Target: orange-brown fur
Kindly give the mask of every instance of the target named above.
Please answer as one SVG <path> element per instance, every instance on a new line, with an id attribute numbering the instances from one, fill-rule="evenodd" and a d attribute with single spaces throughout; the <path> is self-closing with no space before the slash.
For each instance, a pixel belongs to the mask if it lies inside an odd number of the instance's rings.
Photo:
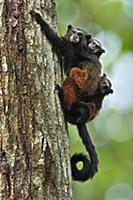
<path id="1" fill-rule="evenodd" d="M 72 104 L 76 102 L 78 98 L 78 90 L 77 92 L 75 81 L 71 78 L 69 77 L 65 79 L 62 84 L 63 93 L 64 103 L 64 107 L 68 110 L 71 108 Z"/>
<path id="2" fill-rule="evenodd" d="M 98 87 L 98 84 L 100 80 L 101 69 L 95 65 L 93 65 L 89 62 L 85 60 L 86 61 L 84 61 L 80 63 L 81 67 L 82 68 L 74 67 L 72 68 L 70 72 L 69 77 L 73 78 L 75 82 L 79 88 L 80 89 L 80 93 L 85 95 L 90 96 L 94 95 L 94 94 L 96 91 Z"/>
<path id="3" fill-rule="evenodd" d="M 93 96 L 96 92 L 100 79 L 101 69 L 99 69 L 96 65 L 96 67 L 91 65 L 88 61 L 85 61 L 81 63 L 81 68 L 77 67 L 73 67 L 70 71 L 69 76 L 63 81 L 62 86 L 64 97 L 64 101 L 65 107 L 68 111 L 71 107 L 73 103 L 74 104 L 77 100 L 78 102 L 79 97 L 84 96 Z M 95 114 L 95 107 L 93 104 L 93 111 Z M 90 106 L 92 107 L 92 101 Z M 92 116 L 94 115 L 93 113 Z M 90 117 L 93 118 L 95 117 Z"/>
<path id="4" fill-rule="evenodd" d="M 88 61 L 85 61 L 81 63 L 81 68 L 77 67 L 73 67 L 70 71 L 69 76 L 63 81 L 62 86 L 64 98 L 64 108 L 65 106 L 66 110 L 69 110 L 74 103 L 78 101 L 78 99 L 82 96 L 88 96 L 86 97 L 92 96 L 96 93 L 100 79 L 101 79 L 100 75 L 101 73 L 101 69 L 99 69 L 96 65 L 96 67 L 91 65 Z M 95 118 L 98 113 L 96 104 L 92 101 L 85 103 L 89 106 L 90 112 L 90 116 L 88 120 L 89 121 Z"/>

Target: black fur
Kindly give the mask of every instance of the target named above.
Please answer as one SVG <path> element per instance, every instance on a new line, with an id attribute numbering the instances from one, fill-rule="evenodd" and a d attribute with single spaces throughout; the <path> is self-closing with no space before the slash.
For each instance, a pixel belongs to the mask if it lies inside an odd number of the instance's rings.
<path id="1" fill-rule="evenodd" d="M 67 121 L 77 126 L 79 134 L 81 138 L 83 143 L 85 146 L 90 158 L 90 161 L 87 156 L 83 154 L 74 154 L 71 158 L 71 167 L 73 179 L 79 181 L 83 182 L 86 181 L 91 178 L 92 179 L 95 174 L 98 170 L 98 159 L 97 154 L 95 150 L 95 148 L 92 142 L 85 124 L 88 120 L 90 116 L 90 109 L 87 103 L 91 102 L 95 103 L 96 107 L 97 112 L 101 109 L 104 97 L 110 93 L 113 93 L 113 90 L 111 88 L 111 82 L 107 79 L 106 75 L 103 75 L 101 79 L 99 87 L 95 96 L 84 98 L 83 96 L 79 101 L 79 102 L 74 103 L 69 111 L 68 110 L 66 111 L 63 105 L 63 92 L 61 87 L 59 86 L 55 86 L 58 91 L 59 97 L 61 101 L 61 104 L 64 110 Z M 80 160 L 83 164 L 83 168 L 79 171 L 76 165 Z"/>
<path id="2" fill-rule="evenodd" d="M 88 180 L 90 177 L 91 179 L 90 175 L 91 177 L 91 164 L 87 156 L 83 154 L 74 154 L 71 158 L 71 168 L 73 180 L 78 181 L 84 182 Z M 83 169 L 79 171 L 76 165 L 77 165 L 78 161 L 79 162 L 82 161 L 83 165 Z"/>
<path id="3" fill-rule="evenodd" d="M 92 43 L 92 39 L 90 34 L 89 34 L 85 31 L 81 29 L 73 27 L 72 25 L 69 25 L 68 28 L 66 35 L 63 37 L 58 36 L 58 35 L 42 18 L 39 13 L 36 12 L 32 10 L 30 13 L 36 20 L 37 22 L 40 26 L 42 31 L 46 36 L 46 37 L 51 44 L 60 55 L 62 55 L 64 64 L 63 63 L 64 68 L 64 72 L 68 75 L 71 68 L 75 66 L 78 67 L 80 67 L 80 62 L 86 59 L 91 61 L 92 62 L 96 63 L 99 62 L 98 59 L 97 55 L 93 54 L 92 50 L 91 49 L 88 45 L 91 40 L 91 44 Z M 71 36 L 73 36 L 73 38 L 79 37 L 79 42 L 73 42 L 75 41 L 71 40 Z M 99 46 L 100 50 L 100 56 L 103 52 L 103 50 L 101 46 Z"/>
<path id="4" fill-rule="evenodd" d="M 72 67 L 80 67 L 80 62 L 89 59 L 90 63 L 99 64 L 99 57 L 104 51 L 100 45 L 97 46 L 93 44 L 94 42 L 90 34 L 83 30 L 69 25 L 66 35 L 63 37 L 59 37 L 57 33 L 43 20 L 39 13 L 32 10 L 30 13 L 36 20 L 40 26 L 42 31 L 46 36 L 46 37 L 58 54 L 59 54 L 63 57 L 63 61 L 64 69 L 65 74 L 69 75 L 69 72 Z M 89 101 L 83 98 L 85 102 L 80 101 L 80 102 L 75 103 L 69 111 L 64 110 L 67 120 L 71 123 L 77 125 L 78 130 L 83 142 L 90 157 L 90 161 L 86 156 L 82 154 L 77 154 L 73 155 L 71 159 L 71 163 L 73 179 L 80 181 L 85 181 L 94 176 L 98 169 L 98 160 L 96 152 L 93 144 L 92 143 L 85 124 L 89 118 L 90 112 L 89 108 L 85 101 Z M 55 86 L 58 90 L 61 102 L 63 108 L 63 91 L 59 86 Z M 83 161 L 83 170 L 78 170 L 76 166 L 78 161 Z M 101 107 L 102 103 L 103 97 L 100 96 L 98 100 L 95 98 L 96 103 Z M 96 49 L 99 51 L 94 51 L 96 46 Z M 91 99 L 88 100 L 91 101 Z"/>

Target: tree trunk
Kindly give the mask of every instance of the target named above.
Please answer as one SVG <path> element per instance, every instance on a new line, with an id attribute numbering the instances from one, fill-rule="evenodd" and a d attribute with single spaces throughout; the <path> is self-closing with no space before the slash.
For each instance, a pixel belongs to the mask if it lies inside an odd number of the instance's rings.
<path id="1" fill-rule="evenodd" d="M 71 176 L 70 169 L 69 146 L 69 142 L 65 124 L 58 97 L 54 89 L 56 83 L 60 83 L 61 79 L 60 67 L 57 61 L 56 55 L 52 51 L 52 49 L 45 37 L 41 32 L 39 27 L 34 20 L 31 19 L 29 12 L 32 9 L 39 10 L 44 18 L 55 27 L 56 23 L 55 0 L 34 1 L 36 0 L 0 0 L 0 59 L 0 145 L 0 200 L 10 199 L 21 200 L 43 200 L 67 200 L 71 199 Z"/>

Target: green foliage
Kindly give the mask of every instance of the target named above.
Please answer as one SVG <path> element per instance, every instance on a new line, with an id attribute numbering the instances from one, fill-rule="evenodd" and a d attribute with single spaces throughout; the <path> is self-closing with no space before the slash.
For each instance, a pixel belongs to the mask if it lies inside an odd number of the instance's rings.
<path id="1" fill-rule="evenodd" d="M 107 73 L 113 84 L 114 94 L 107 97 L 103 106 L 102 110 L 96 120 L 88 125 L 91 135 L 96 146 L 100 162 L 99 171 L 92 181 L 89 181 L 85 183 L 80 183 L 74 182 L 74 199 L 79 200 L 133 200 L 133 180 L 132 176 L 133 172 L 132 156 L 133 138 L 133 128 L 132 124 L 133 112 L 132 108 L 133 106 L 133 79 L 132 77 L 133 71 L 133 0 L 76 0 L 57 0 L 58 24 L 60 33 L 65 33 L 66 27 L 69 23 L 84 28 L 102 42 L 106 50 L 106 52 L 101 61 L 103 65 L 103 71 Z M 76 152 L 83 152 L 85 150 L 79 138 L 76 128 L 70 125 L 69 127 L 70 131 L 71 151 L 72 154 Z"/>

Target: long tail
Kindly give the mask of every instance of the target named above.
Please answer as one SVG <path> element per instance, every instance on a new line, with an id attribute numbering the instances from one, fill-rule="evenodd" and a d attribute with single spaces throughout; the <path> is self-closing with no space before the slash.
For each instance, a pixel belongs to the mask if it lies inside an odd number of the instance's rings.
<path id="1" fill-rule="evenodd" d="M 71 157 L 71 161 L 72 175 L 74 180 L 81 181 L 83 182 L 89 180 L 87 179 L 92 179 L 96 172 L 98 172 L 98 159 L 97 154 L 95 150 L 95 148 L 92 142 L 87 129 L 87 128 L 85 124 L 83 125 L 77 125 L 78 131 L 83 143 L 85 146 L 90 158 L 90 160 L 88 159 L 86 155 L 82 154 L 75 154 Z M 79 161 L 82 161 L 83 165 L 83 167 L 80 171 L 76 166 Z"/>

